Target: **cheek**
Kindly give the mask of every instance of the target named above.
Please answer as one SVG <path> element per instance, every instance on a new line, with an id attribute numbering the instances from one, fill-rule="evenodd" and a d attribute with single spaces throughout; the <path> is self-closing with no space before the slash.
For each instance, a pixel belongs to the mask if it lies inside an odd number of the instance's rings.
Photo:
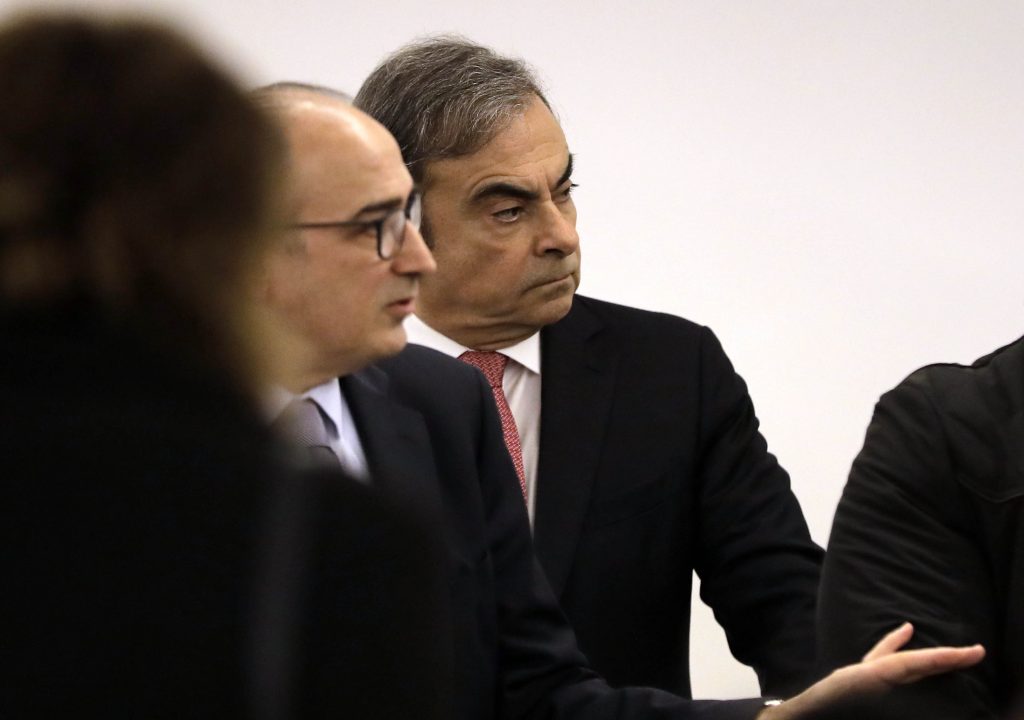
<path id="1" fill-rule="evenodd" d="M 359 284 L 354 282 L 354 271 L 332 258 L 321 257 L 310 263 L 305 280 L 308 306 L 307 311 L 316 317 L 320 332 L 335 336 L 345 332 L 345 328 L 351 326 L 356 317 L 362 315 L 362 309 L 367 303 L 366 299 L 361 297 Z"/>
<path id="2" fill-rule="evenodd" d="M 476 294 L 487 296 L 504 296 L 521 285 L 529 272 L 529 253 L 510 241 L 498 247 L 494 245 L 484 245 L 476 247 L 473 251 L 462 253 L 458 258 L 452 258 L 450 279 L 457 283 L 456 287 L 473 288 Z"/>

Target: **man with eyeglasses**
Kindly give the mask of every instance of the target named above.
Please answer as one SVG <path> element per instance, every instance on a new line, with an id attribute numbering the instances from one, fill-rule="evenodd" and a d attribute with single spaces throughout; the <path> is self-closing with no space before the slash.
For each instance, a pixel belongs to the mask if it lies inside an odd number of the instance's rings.
<path id="1" fill-rule="evenodd" d="M 285 119 L 291 158 L 293 221 L 284 244 L 268 266 L 265 300 L 291 331 L 304 359 L 289 370 L 292 382 L 273 399 L 272 415 L 285 411 L 285 419 L 302 426 L 292 434 L 320 435 L 319 445 L 326 445 L 349 474 L 365 480 L 371 474 L 365 447 L 354 422 L 350 399 L 341 390 L 353 374 L 380 358 L 397 354 L 406 343 L 402 322 L 413 310 L 421 275 L 434 271 L 433 259 L 415 229 L 419 223 L 419 198 L 390 135 L 384 129 L 353 112 L 343 99 L 319 95 L 298 85 L 285 85 L 258 90 L 255 98 Z M 344 159 L 343 171 L 332 161 L 335 157 Z"/>
<path id="2" fill-rule="evenodd" d="M 402 320 L 415 310 L 419 282 L 435 265 L 417 229 L 418 201 L 396 141 L 376 122 L 337 97 L 308 87 L 285 85 L 260 90 L 256 97 L 281 120 L 290 151 L 293 224 L 288 240 L 267 266 L 266 302 L 294 332 L 306 358 L 292 367 L 282 405 L 312 409 L 312 422 L 295 435 L 312 449 L 321 449 L 375 489 L 442 522 L 448 556 L 445 566 L 450 590 L 454 671 L 453 685 L 438 690 L 449 695 L 456 719 L 472 720 L 556 717 L 574 719 L 752 718 L 764 708 L 760 698 L 716 703 L 690 701 L 649 688 L 612 689 L 590 669 L 533 555 L 527 515 L 513 464 L 507 452 L 491 388 L 479 371 L 427 348 L 406 346 Z M 876 648 L 870 662 L 846 668 L 790 702 L 767 709 L 781 719 L 803 717 L 852 692 L 869 691 L 978 661 L 981 649 L 942 649 L 915 655 L 894 652 L 909 636 L 905 629 Z"/>

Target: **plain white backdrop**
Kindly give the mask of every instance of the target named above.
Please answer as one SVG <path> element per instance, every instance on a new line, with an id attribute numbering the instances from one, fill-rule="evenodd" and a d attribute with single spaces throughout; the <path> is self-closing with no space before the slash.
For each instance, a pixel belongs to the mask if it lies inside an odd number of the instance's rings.
<path id="1" fill-rule="evenodd" d="M 714 328 L 752 393 L 769 445 L 789 471 L 816 541 L 825 544 L 836 502 L 878 396 L 920 365 L 938 361 L 969 361 L 1024 334 L 1024 42 L 1024 2 L 961 0 L 799 0 L 603 2 L 596 1 L 383 0 L 359 3 L 336 0 L 84 0 L 69 6 L 139 10 L 173 19 L 198 35 L 252 85 L 285 79 L 327 84 L 352 93 L 385 53 L 423 33 L 456 32 L 530 61 L 543 81 L 576 156 L 577 201 L 584 262 L 581 291 L 601 298 L 681 315 Z M 734 697 L 757 693 L 753 673 L 734 662 L 710 613 L 696 602 L 692 646 L 694 691 L 698 697 Z M 0 9 L 69 7 L 66 3 L 0 1 Z"/>

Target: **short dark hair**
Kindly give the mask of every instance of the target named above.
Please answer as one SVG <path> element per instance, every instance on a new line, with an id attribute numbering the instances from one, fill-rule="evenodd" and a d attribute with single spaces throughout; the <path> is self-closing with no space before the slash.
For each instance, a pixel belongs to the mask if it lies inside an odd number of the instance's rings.
<path id="1" fill-rule="evenodd" d="M 139 20 L 97 20 L 81 16 L 31 14 L 0 27 L 0 269 L 0 308 L 5 310 L 83 302 L 138 327 L 157 328 L 176 348 L 188 346 L 215 363 L 236 365 L 237 339 L 230 337 L 241 304 L 252 299 L 238 297 L 243 277 L 250 277 L 266 241 L 280 222 L 275 206 L 283 149 L 275 124 L 259 110 L 229 76 L 184 38 L 160 24 Z"/>
<path id="2" fill-rule="evenodd" d="M 354 99 L 354 105 L 384 125 L 396 139 L 413 178 L 422 183 L 427 165 L 434 160 L 471 154 L 477 151 L 526 110 L 535 97 L 548 104 L 533 71 L 521 60 L 500 55 L 492 50 L 458 36 L 444 35 L 430 37 L 404 46 L 384 60 L 367 78 Z"/>

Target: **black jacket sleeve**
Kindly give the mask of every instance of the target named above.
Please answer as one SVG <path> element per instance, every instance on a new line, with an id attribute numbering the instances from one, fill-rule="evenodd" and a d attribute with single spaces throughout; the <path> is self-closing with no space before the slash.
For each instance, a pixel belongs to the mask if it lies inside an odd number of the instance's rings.
<path id="1" fill-rule="evenodd" d="M 835 516 L 820 589 L 819 630 L 821 661 L 829 668 L 859 660 L 883 635 L 908 619 L 916 628 L 909 647 L 984 643 L 990 655 L 975 668 L 923 681 L 894 691 L 874 713 L 881 717 L 990 718 L 1000 717 L 993 689 L 997 684 L 992 654 L 998 644 L 996 600 L 993 594 L 992 565 L 981 543 L 975 499 L 961 484 L 949 441 L 947 420 L 935 404 L 931 384 L 914 375 L 879 401 L 862 450 L 855 460 Z"/>
<path id="2" fill-rule="evenodd" d="M 799 503 L 791 490 L 789 476 L 768 450 L 744 382 L 735 371 L 711 330 L 702 328 L 701 359 L 698 494 L 696 571 L 701 579 L 701 598 L 710 606 L 726 633 L 733 656 L 756 670 L 764 694 L 784 697 L 797 693 L 812 682 L 815 650 L 815 604 L 823 551 L 811 540 Z"/>

